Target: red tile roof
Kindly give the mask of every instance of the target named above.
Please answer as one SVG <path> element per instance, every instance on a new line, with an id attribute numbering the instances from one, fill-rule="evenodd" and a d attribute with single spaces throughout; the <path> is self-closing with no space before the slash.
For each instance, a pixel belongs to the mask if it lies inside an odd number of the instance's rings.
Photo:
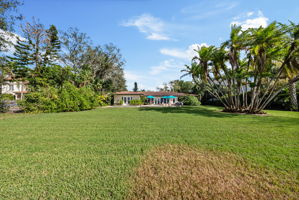
<path id="1" fill-rule="evenodd" d="M 121 92 L 117 92 L 114 94 L 119 95 L 137 95 L 154 96 L 185 96 L 189 94 L 174 92 L 163 91 L 157 92 L 148 91 L 146 92 L 135 92 L 127 91 L 123 91 Z"/>
<path id="2" fill-rule="evenodd" d="M 143 92 L 138 92 L 124 91 L 120 91 L 122 92 L 117 92 L 114 94 L 121 95 L 143 95 Z"/>

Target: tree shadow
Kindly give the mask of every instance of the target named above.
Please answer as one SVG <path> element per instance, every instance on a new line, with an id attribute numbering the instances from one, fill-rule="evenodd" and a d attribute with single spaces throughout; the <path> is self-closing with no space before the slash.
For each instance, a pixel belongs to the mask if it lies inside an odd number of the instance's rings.
<path id="1" fill-rule="evenodd" d="M 203 107 L 205 106 L 195 107 L 190 106 L 186 106 L 182 107 L 141 107 L 140 106 L 139 111 L 155 111 L 163 113 L 172 113 L 176 114 L 183 113 L 189 114 L 198 115 L 209 117 L 225 118 L 230 117 L 235 117 L 239 115 L 240 114 L 221 112 L 222 108 L 218 108 L 214 107 L 211 109 L 211 107 L 209 108 Z"/>
<path id="2" fill-rule="evenodd" d="M 257 115 L 247 114 L 233 113 L 221 112 L 223 108 L 219 107 L 204 107 L 206 106 L 192 107 L 185 106 L 183 107 L 141 107 L 140 106 L 139 111 L 154 111 L 167 114 L 167 113 L 180 114 L 188 114 L 201 116 L 215 118 L 237 118 L 241 119 L 241 118 L 250 120 L 247 122 L 251 123 L 260 124 L 272 124 L 276 126 L 298 126 L 299 128 L 299 116 L 298 118 L 294 117 L 283 116 L 267 115 Z M 298 133 L 299 135 L 299 130 Z"/>

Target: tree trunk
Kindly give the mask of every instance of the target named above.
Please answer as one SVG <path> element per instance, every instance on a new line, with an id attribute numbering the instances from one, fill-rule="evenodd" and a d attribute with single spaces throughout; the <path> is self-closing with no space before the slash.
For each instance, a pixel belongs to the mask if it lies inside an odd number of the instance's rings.
<path id="1" fill-rule="evenodd" d="M 288 86 L 289 88 L 290 104 L 290 109 L 296 111 L 298 111 L 298 103 L 297 99 L 296 86 L 296 82 L 289 82 Z"/>

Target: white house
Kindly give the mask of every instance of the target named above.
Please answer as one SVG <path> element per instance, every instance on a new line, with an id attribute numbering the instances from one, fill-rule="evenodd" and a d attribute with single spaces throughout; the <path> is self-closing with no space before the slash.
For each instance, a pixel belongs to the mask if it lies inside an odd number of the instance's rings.
<path id="1" fill-rule="evenodd" d="M 13 77 L 8 76 L 4 78 L 4 81 L 2 85 L 1 84 L 1 88 L 0 92 L 3 94 L 12 94 L 15 98 L 15 100 L 19 100 L 23 99 L 24 95 L 24 94 L 28 92 L 27 88 L 28 82 L 26 81 L 18 81 L 11 78 Z"/>
<path id="2" fill-rule="evenodd" d="M 138 100 L 142 98 L 142 96 L 145 98 L 147 103 L 152 104 L 156 104 L 154 105 L 161 104 L 170 104 L 170 105 L 174 104 L 178 102 L 178 97 L 187 95 L 189 94 L 174 92 L 166 92 L 168 91 L 162 92 L 153 92 L 149 91 L 145 92 L 137 92 L 125 91 L 121 91 L 123 92 L 118 92 L 114 93 L 114 104 L 118 104 L 122 103 L 122 105 L 126 105 L 130 104 L 130 101 L 133 100 Z"/>

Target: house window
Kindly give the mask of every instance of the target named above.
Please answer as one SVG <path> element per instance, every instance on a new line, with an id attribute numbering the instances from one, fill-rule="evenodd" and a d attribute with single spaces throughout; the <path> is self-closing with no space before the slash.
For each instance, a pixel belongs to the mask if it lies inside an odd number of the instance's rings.
<path id="1" fill-rule="evenodd" d="M 13 85 L 9 85 L 9 90 L 12 91 L 14 90 L 14 86 Z"/>

